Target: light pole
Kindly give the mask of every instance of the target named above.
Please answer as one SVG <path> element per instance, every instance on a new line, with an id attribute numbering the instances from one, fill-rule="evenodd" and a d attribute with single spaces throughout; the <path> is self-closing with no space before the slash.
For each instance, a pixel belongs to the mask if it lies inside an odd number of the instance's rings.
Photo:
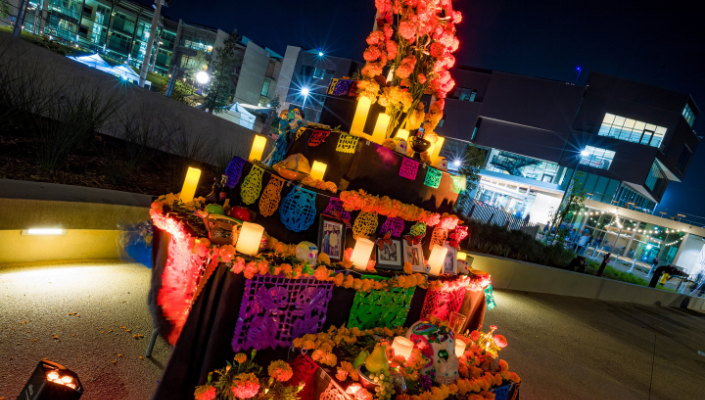
<path id="1" fill-rule="evenodd" d="M 13 37 L 20 37 L 23 22 L 25 14 L 25 10 L 27 6 L 27 0 L 23 0 L 20 2 L 20 6 L 18 11 L 18 15 L 16 19 L 15 24 L 13 28 Z"/>

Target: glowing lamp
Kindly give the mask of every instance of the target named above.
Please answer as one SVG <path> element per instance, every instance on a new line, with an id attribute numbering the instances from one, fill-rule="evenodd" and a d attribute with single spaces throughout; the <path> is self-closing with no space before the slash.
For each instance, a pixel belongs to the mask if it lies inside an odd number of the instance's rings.
<path id="1" fill-rule="evenodd" d="M 456 339 L 455 344 L 455 353 L 457 357 L 461 357 L 464 353 L 466 347 L 466 343 L 461 340 Z"/>
<path id="2" fill-rule="evenodd" d="M 203 71 L 199 71 L 196 75 L 196 79 L 198 83 L 202 84 L 206 84 L 209 82 L 210 78 L 210 77 L 207 72 Z"/>
<path id="3" fill-rule="evenodd" d="M 428 264 L 430 268 L 429 274 L 433 276 L 437 276 L 441 274 L 443 270 L 443 267 L 447 253 L 448 249 L 446 247 L 440 246 L 436 244 L 433 247 L 430 255 L 428 260 Z"/>
<path id="4" fill-rule="evenodd" d="M 33 373 L 27 382 L 19 397 L 23 399 L 40 400 L 78 400 L 82 395 L 84 390 L 76 373 L 57 363 L 45 359 L 39 362 Z"/>
<path id="5" fill-rule="evenodd" d="M 382 143 L 386 137 L 387 130 L 390 120 L 390 116 L 386 114 L 382 113 L 383 114 L 379 114 L 373 133 L 372 137 L 372 141 L 376 143 Z"/>
<path id="6" fill-rule="evenodd" d="M 261 240 L 264 233 L 264 228 L 260 225 L 248 222 L 243 222 L 242 228 L 241 228 L 236 246 L 236 251 L 240 253 L 252 256 L 256 255 L 259 251 Z"/>
<path id="7" fill-rule="evenodd" d="M 60 235 L 66 235 L 66 230 L 59 228 L 31 228 L 26 230 L 22 230 L 21 233 L 23 235 L 49 235 L 53 236 Z"/>
<path id="8" fill-rule="evenodd" d="M 253 141 L 252 148 L 250 153 L 248 159 L 251 162 L 255 160 L 261 160 L 266 144 L 267 140 L 264 136 L 256 135 Z"/>
<path id="9" fill-rule="evenodd" d="M 433 163 L 439 156 L 441 151 L 445 140 L 444 138 L 439 136 L 437 140 L 433 145 L 433 146 L 431 150 L 429 150 L 430 157 Z"/>
<path id="10" fill-rule="evenodd" d="M 369 259 L 371 254 L 374 247 L 374 243 L 370 240 L 363 238 L 357 238 L 355 246 L 352 255 L 351 260 L 355 269 L 362 270 L 366 270 Z"/>
<path id="11" fill-rule="evenodd" d="M 310 175 L 311 177 L 319 180 L 323 180 L 323 177 L 325 173 L 327 166 L 327 164 L 316 161 L 314 161 L 312 166 L 311 169 Z"/>
<path id="12" fill-rule="evenodd" d="M 187 172 L 181 192 L 180 199 L 183 203 L 187 203 L 192 201 L 196 191 L 201 174 L 201 170 L 196 168 L 189 167 Z"/>
<path id="13" fill-rule="evenodd" d="M 364 127 L 369 111 L 371 105 L 371 101 L 368 97 L 363 97 L 358 100 L 357 106 L 351 127 L 350 133 L 354 135 L 362 134 L 364 131 Z"/>
<path id="14" fill-rule="evenodd" d="M 457 252 L 457 260 L 464 261 L 466 260 L 467 254 L 463 252 L 459 252 L 458 254 Z"/>
<path id="15" fill-rule="evenodd" d="M 398 336 L 394 338 L 392 346 L 395 356 L 400 356 L 407 360 L 411 354 L 414 346 L 413 342 L 405 337 Z"/>
<path id="16" fill-rule="evenodd" d="M 395 137 L 396 138 L 406 140 L 408 141 L 409 133 L 409 131 L 405 129 L 399 129 Z"/>

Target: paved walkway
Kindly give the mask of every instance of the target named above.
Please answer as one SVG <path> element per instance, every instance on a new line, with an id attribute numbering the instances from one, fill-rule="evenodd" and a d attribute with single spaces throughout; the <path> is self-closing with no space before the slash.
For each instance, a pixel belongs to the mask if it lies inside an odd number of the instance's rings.
<path id="1" fill-rule="evenodd" d="M 509 346 L 501 352 L 501 357 L 507 360 L 511 370 L 517 372 L 523 379 L 521 400 L 568 399 L 613 399 L 617 400 L 648 399 L 702 399 L 705 395 L 705 357 L 697 353 L 705 350 L 705 314 L 685 310 L 660 307 L 652 307 L 522 292 L 496 291 L 497 308 L 486 314 L 485 325 L 498 325 L 500 334 L 507 336 Z"/>

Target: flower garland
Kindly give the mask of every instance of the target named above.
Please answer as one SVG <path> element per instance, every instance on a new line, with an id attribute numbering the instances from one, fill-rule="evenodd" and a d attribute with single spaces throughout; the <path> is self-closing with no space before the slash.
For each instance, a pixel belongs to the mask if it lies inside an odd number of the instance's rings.
<path id="1" fill-rule="evenodd" d="M 361 189 L 356 191 L 344 191 L 340 193 L 340 198 L 346 211 L 350 211 L 375 212 L 381 215 L 391 218 L 397 217 L 410 222 L 421 222 L 425 223 L 429 226 L 435 226 L 439 224 L 441 228 L 452 230 L 461 222 L 457 217 L 446 213 L 441 214 L 434 212 L 427 211 L 419 207 L 412 205 L 403 203 L 400 201 L 392 199 L 387 196 L 380 197 L 376 195 L 370 195 Z"/>

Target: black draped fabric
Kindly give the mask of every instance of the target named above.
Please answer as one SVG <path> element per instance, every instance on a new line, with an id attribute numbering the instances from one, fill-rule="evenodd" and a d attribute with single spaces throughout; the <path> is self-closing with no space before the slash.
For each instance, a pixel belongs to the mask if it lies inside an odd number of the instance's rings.
<path id="1" fill-rule="evenodd" d="M 159 305 L 157 303 L 157 298 L 158 292 L 162 285 L 162 277 L 168 254 L 168 246 L 171 239 L 171 235 L 155 226 L 153 227 L 152 254 L 152 270 L 151 285 L 148 297 L 148 306 L 153 319 L 153 324 L 155 328 L 159 329 L 159 334 L 166 338 L 173 328 L 173 327 L 164 316 Z"/>

